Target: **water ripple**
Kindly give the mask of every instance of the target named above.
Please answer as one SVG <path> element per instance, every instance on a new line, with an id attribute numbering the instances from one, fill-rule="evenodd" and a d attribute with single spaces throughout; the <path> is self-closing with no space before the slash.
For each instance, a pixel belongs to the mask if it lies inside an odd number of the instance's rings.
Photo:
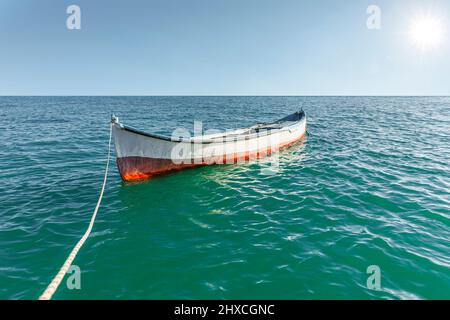
<path id="1" fill-rule="evenodd" d="M 450 99 L 443 97 L 423 98 L 319 97 L 0 97 L 1 128 L 0 171 L 0 298 L 17 299 L 38 297 L 86 228 L 100 189 L 105 160 L 109 112 L 113 109 L 125 122 L 145 130 L 166 134 L 181 126 L 192 130 L 193 120 L 204 120 L 206 128 L 224 129 L 251 125 L 255 121 L 269 121 L 304 106 L 307 112 L 310 135 L 303 141 L 273 157 L 243 164 L 198 168 L 139 183 L 122 183 L 113 164 L 104 199 L 93 233 L 74 262 L 82 268 L 83 291 L 61 288 L 55 298 L 190 298 L 260 298 L 407 299 L 450 298 L 450 192 Z M 382 291 L 371 291 L 366 286 L 368 265 L 379 265 L 382 275 Z"/>

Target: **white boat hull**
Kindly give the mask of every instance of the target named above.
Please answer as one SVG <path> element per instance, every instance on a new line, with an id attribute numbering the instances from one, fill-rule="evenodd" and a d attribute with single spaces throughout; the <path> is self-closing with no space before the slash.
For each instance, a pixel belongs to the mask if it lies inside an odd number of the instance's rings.
<path id="1" fill-rule="evenodd" d="M 118 169 L 123 180 L 128 181 L 147 179 L 159 174 L 203 165 L 222 164 L 231 164 L 265 156 L 290 145 L 302 139 L 306 133 L 306 118 L 303 113 L 302 118 L 297 121 L 286 122 L 287 125 L 275 129 L 261 130 L 265 128 L 261 126 L 257 132 L 251 128 L 238 130 L 225 134 L 206 135 L 189 139 L 172 139 L 144 133 L 118 123 L 113 123 L 113 131 L 115 143 Z"/>

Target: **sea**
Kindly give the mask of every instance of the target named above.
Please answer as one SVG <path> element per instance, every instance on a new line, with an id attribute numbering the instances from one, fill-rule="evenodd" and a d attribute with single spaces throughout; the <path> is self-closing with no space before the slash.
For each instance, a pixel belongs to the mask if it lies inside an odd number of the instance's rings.
<path id="1" fill-rule="evenodd" d="M 104 197 L 92 232 L 73 263 L 76 267 L 63 280 L 53 299 L 450 299 L 450 97 L 233 97 L 229 96 L 81 97 L 4 97 L 0 98 L 0 299 L 36 299 L 43 292 L 87 228 L 101 189 L 107 157 L 110 118 L 113 112 L 124 124 L 149 132 L 168 135 L 181 128 L 193 133 L 195 122 L 204 129 L 227 130 L 278 119 L 303 108 L 307 115 L 308 135 L 302 141 L 270 157 L 245 163 L 201 167 L 157 177 L 147 181 L 126 183 L 119 176 L 113 150 Z"/>

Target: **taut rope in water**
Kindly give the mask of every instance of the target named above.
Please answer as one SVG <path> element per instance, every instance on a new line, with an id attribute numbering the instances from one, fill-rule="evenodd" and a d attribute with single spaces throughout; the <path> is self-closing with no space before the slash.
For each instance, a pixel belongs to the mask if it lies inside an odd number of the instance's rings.
<path id="1" fill-rule="evenodd" d="M 101 203 L 104 192 L 107 179 L 111 150 L 112 130 L 112 122 L 110 128 L 108 150 L 108 154 L 106 166 L 103 183 L 100 195 L 92 216 L 88 227 L 85 233 L 75 246 L 67 258 L 62 267 L 43 293 L 39 298 L 39 300 L 50 300 L 52 296 L 55 292 L 60 284 L 76 256 L 78 252 L 89 236 L 94 224 L 97 213 Z"/>

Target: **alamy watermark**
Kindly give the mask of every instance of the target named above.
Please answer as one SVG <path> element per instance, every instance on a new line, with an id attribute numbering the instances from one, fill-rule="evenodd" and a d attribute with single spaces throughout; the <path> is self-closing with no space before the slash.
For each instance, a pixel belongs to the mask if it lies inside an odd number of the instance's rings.
<path id="1" fill-rule="evenodd" d="M 381 28 L 381 9 L 379 6 L 375 5 L 371 5 L 367 7 L 366 13 L 369 15 L 366 21 L 366 25 L 369 30 L 380 30 Z"/>
<path id="2" fill-rule="evenodd" d="M 79 266 L 75 265 L 71 265 L 68 271 L 67 270 L 67 274 L 70 274 L 67 279 L 66 282 L 67 288 L 70 290 L 76 289 L 79 290 L 81 289 L 81 271 Z"/>
<path id="3" fill-rule="evenodd" d="M 377 265 L 371 265 L 367 267 L 366 273 L 370 275 L 367 279 L 366 284 L 367 288 L 371 290 L 380 291 L 381 289 L 381 270 L 379 266 Z"/>
<path id="4" fill-rule="evenodd" d="M 80 30 L 81 28 L 81 10 L 79 6 L 77 5 L 69 5 L 66 10 L 66 13 L 70 15 L 66 18 L 66 25 L 67 29 L 72 30 Z"/>

